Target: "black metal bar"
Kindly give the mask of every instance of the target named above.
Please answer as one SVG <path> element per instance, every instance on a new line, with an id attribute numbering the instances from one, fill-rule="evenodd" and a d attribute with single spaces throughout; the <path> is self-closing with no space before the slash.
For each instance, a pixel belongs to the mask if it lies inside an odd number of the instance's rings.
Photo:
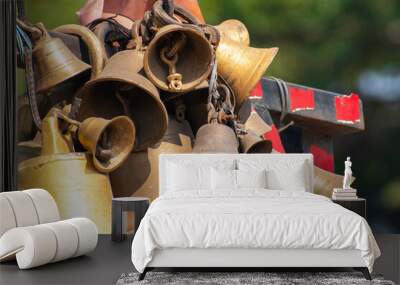
<path id="1" fill-rule="evenodd" d="M 0 13 L 1 17 L 0 28 L 0 65 L 2 70 L 0 74 L 0 149 L 1 153 L 0 158 L 0 191 L 14 191 L 17 189 L 16 176 L 16 91 L 16 48 L 15 44 L 16 40 L 16 0 L 9 0 L 7 1 L 0 1 Z"/>

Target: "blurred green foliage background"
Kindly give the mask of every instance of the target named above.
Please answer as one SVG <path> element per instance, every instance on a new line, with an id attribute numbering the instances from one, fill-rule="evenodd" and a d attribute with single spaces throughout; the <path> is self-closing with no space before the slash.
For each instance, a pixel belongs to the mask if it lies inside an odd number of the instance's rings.
<path id="1" fill-rule="evenodd" d="M 400 1 L 394 0 L 331 0 L 199 0 L 204 15 L 208 24 L 217 24 L 226 19 L 234 18 L 244 22 L 250 31 L 252 47 L 267 47 L 278 46 L 280 51 L 267 73 L 291 82 L 347 94 L 354 92 L 360 94 L 364 104 L 364 114 L 366 121 L 366 132 L 340 137 L 335 140 L 336 173 L 343 173 L 343 162 L 346 156 L 352 156 L 354 174 L 357 178 L 355 186 L 359 191 L 359 195 L 368 199 L 368 220 L 375 232 L 385 232 L 400 233 L 400 67 Z M 26 13 L 31 22 L 43 22 L 50 29 L 62 24 L 78 22 L 75 13 L 83 4 L 85 0 L 26 0 Z"/>

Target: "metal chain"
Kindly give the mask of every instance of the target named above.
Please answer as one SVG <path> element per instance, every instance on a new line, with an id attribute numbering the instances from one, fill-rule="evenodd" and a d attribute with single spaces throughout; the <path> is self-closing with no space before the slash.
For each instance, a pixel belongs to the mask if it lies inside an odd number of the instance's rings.
<path id="1" fill-rule="evenodd" d="M 38 109 L 35 88 L 35 84 L 33 68 L 32 53 L 32 51 L 27 47 L 26 46 L 24 50 L 25 56 L 25 76 L 26 80 L 28 97 L 33 118 L 35 124 L 38 129 L 41 130 L 41 125 L 42 123 Z"/>

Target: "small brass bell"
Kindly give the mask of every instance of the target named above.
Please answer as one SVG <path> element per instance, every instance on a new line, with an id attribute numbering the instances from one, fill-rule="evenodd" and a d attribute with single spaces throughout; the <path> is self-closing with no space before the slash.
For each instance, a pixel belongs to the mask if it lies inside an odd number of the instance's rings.
<path id="1" fill-rule="evenodd" d="M 272 145 L 271 141 L 263 139 L 254 132 L 247 130 L 247 134 L 245 134 L 239 138 L 241 149 L 243 153 L 271 153 L 272 149 Z"/>
<path id="2" fill-rule="evenodd" d="M 211 71 L 211 64 L 213 56 L 213 48 L 202 32 L 192 27 L 176 25 L 167 25 L 159 29 L 157 33 L 146 49 L 144 61 L 144 69 L 149 79 L 159 88 L 163 90 L 176 93 L 183 92 L 187 92 L 193 89 L 207 78 Z"/>
<path id="3" fill-rule="evenodd" d="M 248 31 L 246 27 L 243 23 L 238 20 L 234 19 L 230 19 L 224 21 L 220 24 L 216 26 L 217 30 L 219 31 L 222 38 L 228 38 L 235 42 L 248 46 L 249 46 L 250 42 L 250 36 Z"/>
<path id="4" fill-rule="evenodd" d="M 135 127 L 131 120 L 125 116 L 119 116 L 109 120 L 98 118 L 88 118 L 81 123 L 78 130 L 78 137 L 81 144 L 92 153 L 94 165 L 98 171 L 105 173 L 113 171 L 119 167 L 125 160 L 133 149 L 135 138 Z"/>
<path id="5" fill-rule="evenodd" d="M 238 143 L 237 138 L 235 133 L 231 128 L 226 125 L 218 123 L 210 123 L 202 126 L 197 132 L 195 141 L 192 153 L 238 153 Z"/>
<path id="6" fill-rule="evenodd" d="M 78 116 L 80 121 L 90 117 L 99 117 L 107 119 L 111 119 L 117 116 L 126 115 L 133 121 L 136 129 L 135 151 L 143 150 L 158 142 L 163 136 L 167 128 L 168 121 L 167 112 L 163 103 L 160 99 L 157 88 L 144 76 L 143 69 L 143 55 L 142 51 L 126 50 L 118 53 L 111 57 L 102 72 L 97 78 L 86 83 L 80 92 L 82 100 Z"/>
<path id="7" fill-rule="evenodd" d="M 39 23 L 36 27 L 43 33 L 35 43 L 33 51 L 33 60 L 37 69 L 36 86 L 36 92 L 42 92 L 47 91 L 57 85 L 91 68 L 91 66 L 78 59 L 67 47 L 60 39 L 51 37 L 48 33 L 43 24 Z"/>
<path id="8" fill-rule="evenodd" d="M 249 47 L 243 44 L 238 43 L 226 37 L 222 37 L 217 49 L 216 54 L 218 65 L 218 74 L 227 81 L 233 90 L 236 98 L 236 104 L 235 109 L 239 110 L 241 106 L 248 97 L 251 91 L 256 85 L 264 74 L 266 70 L 271 63 L 278 51 L 278 48 L 261 49 Z"/>

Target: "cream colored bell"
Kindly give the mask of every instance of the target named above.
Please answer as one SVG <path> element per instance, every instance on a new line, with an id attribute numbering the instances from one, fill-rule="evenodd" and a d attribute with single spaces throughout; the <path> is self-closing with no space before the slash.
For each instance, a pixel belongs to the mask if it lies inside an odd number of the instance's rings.
<path id="1" fill-rule="evenodd" d="M 278 51 L 278 48 L 272 48 L 262 49 L 249 47 L 234 41 L 226 37 L 222 37 L 216 52 L 216 57 L 218 64 L 218 73 L 232 88 L 236 97 L 236 104 L 235 109 L 239 110 L 241 106 L 248 97 L 251 91 L 261 79 L 269 65 L 270 65 Z"/>
<path id="2" fill-rule="evenodd" d="M 248 31 L 246 27 L 243 23 L 238 20 L 234 19 L 229 19 L 224 21 L 220 24 L 216 26 L 217 30 L 220 32 L 221 38 L 227 38 L 231 39 L 231 40 L 244 45 L 249 46 L 250 42 L 250 36 Z"/>
<path id="3" fill-rule="evenodd" d="M 66 219 L 74 217 L 86 217 L 92 220 L 98 227 L 99 233 L 108 234 L 111 232 L 111 205 L 112 195 L 111 186 L 108 175 L 100 173 L 96 170 L 93 164 L 92 159 L 89 153 L 79 153 L 73 152 L 69 143 L 61 132 L 58 124 L 59 120 L 55 112 L 52 112 L 42 120 L 42 155 L 21 162 L 18 166 L 18 188 L 22 190 L 30 188 L 42 188 L 47 190 L 55 200 L 60 211 L 61 218 Z"/>

